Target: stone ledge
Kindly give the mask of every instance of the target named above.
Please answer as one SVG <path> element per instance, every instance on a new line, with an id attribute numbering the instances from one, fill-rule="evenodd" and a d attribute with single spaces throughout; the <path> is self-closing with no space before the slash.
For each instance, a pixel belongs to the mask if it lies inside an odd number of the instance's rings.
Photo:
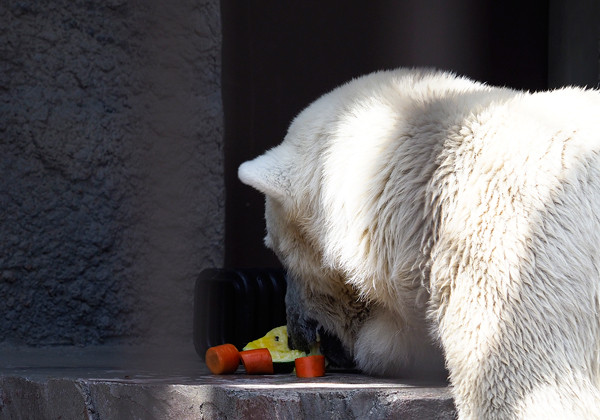
<path id="1" fill-rule="evenodd" d="M 100 347 L 79 349 L 0 349 L 0 419 L 77 419 L 82 418 L 95 419 L 293 419 L 454 419 L 455 411 L 449 389 L 445 384 L 415 383 L 370 377 L 353 373 L 328 373 L 325 377 L 310 380 L 297 378 L 293 375 L 250 376 L 243 374 L 220 376 L 210 375 L 201 360 L 192 352 L 147 351 L 139 348 L 111 348 Z"/>

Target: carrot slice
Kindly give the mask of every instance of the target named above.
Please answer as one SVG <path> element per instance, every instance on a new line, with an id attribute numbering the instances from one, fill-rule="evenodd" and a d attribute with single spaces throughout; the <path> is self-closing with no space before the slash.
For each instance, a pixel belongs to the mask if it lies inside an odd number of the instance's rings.
<path id="1" fill-rule="evenodd" d="M 322 355 L 312 355 L 310 356 L 302 357 L 295 359 L 295 363 L 296 373 L 297 377 L 305 378 L 325 376 L 325 357 Z"/>
<path id="2" fill-rule="evenodd" d="M 248 350 L 240 352 L 240 356 L 243 364 L 248 374 L 274 374 L 274 368 L 271 355 L 267 348 L 261 348 L 259 349 Z"/>
<path id="3" fill-rule="evenodd" d="M 217 375 L 234 373 L 237 369 L 240 363 L 240 356 L 239 352 L 235 346 L 231 344 L 225 344 L 217 346 L 211 347 L 206 351 L 205 362 L 212 373 Z"/>

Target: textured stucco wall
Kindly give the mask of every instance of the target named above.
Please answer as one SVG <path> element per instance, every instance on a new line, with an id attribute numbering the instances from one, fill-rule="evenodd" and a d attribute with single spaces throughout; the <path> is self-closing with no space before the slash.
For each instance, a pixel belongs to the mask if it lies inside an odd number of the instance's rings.
<path id="1" fill-rule="evenodd" d="M 30 0 L 5 0 L 0 5 L 0 343 L 32 344 L 91 344 L 111 341 L 170 340 L 191 342 L 193 281 L 201 268 L 223 264 L 224 203 L 220 82 L 220 38 L 219 1 L 215 0 L 134 1 Z"/>

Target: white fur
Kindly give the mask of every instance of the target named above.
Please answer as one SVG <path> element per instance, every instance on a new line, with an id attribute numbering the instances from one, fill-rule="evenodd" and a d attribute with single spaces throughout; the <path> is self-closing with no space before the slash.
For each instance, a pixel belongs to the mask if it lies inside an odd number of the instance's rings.
<path id="1" fill-rule="evenodd" d="M 435 342 L 441 344 L 461 419 L 552 418 L 600 418 L 600 328 L 599 315 L 600 286 L 600 94 L 572 88 L 534 94 L 486 86 L 447 73 L 402 69 L 375 73 L 353 81 L 316 100 L 294 120 L 282 144 L 240 168 L 240 179 L 266 193 L 267 245 L 274 250 L 291 273 L 297 293 L 308 313 L 329 331 L 336 334 L 364 371 L 384 375 L 404 375 L 427 366 L 440 366 Z"/>

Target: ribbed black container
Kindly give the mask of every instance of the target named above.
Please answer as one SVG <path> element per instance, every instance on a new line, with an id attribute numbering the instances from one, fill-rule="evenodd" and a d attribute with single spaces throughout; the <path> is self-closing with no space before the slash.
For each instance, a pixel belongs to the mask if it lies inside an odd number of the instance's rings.
<path id="1" fill-rule="evenodd" d="M 197 354 L 204 358 L 207 348 L 226 343 L 234 344 L 240 350 L 250 341 L 260 338 L 271 329 L 286 324 L 285 298 L 286 288 L 285 272 L 280 269 L 213 269 L 203 270 L 195 283 L 194 310 L 194 343 Z"/>

